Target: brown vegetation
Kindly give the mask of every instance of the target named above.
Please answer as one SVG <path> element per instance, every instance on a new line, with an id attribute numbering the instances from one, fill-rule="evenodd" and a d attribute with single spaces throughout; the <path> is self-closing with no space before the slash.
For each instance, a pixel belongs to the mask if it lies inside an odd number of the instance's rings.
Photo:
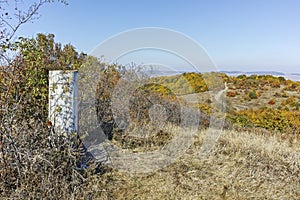
<path id="1" fill-rule="evenodd" d="M 200 158 L 199 154 L 209 123 L 209 115 L 214 108 L 201 74 L 191 73 L 169 77 L 160 77 L 151 79 L 150 83 L 135 88 L 134 95 L 130 96 L 129 116 L 132 123 L 127 126 L 125 131 L 112 128 L 110 138 L 115 145 L 136 153 L 160 149 L 170 142 L 174 136 L 172 127 L 177 127 L 180 121 L 180 110 L 182 105 L 195 107 L 202 112 L 199 130 L 191 147 L 179 158 L 168 166 L 146 174 L 132 174 L 103 166 L 100 173 L 95 173 L 93 164 L 86 170 L 80 171 L 76 169 L 80 155 L 73 147 L 73 137 L 62 138 L 57 135 L 52 135 L 47 122 L 47 71 L 53 66 L 47 56 L 41 57 L 36 66 L 29 65 L 32 61 L 25 50 L 10 68 L 1 68 L 0 75 L 1 108 L 0 145 L 0 197 L 11 199 L 132 199 L 245 199 L 257 198 L 280 199 L 296 199 L 299 195 L 300 164 L 299 160 L 300 126 L 299 97 L 297 90 L 299 83 L 269 76 L 248 76 L 230 77 L 223 74 L 218 75 L 230 85 L 227 94 L 227 121 L 233 124 L 230 129 L 223 132 L 214 149 L 208 154 Z M 96 97 L 99 124 L 107 123 L 118 118 L 127 119 L 122 110 L 122 104 L 117 106 L 120 110 L 111 111 L 111 99 L 114 88 L 123 74 L 116 66 L 109 66 L 101 74 Z M 70 47 L 66 47 L 55 62 L 57 67 L 66 58 L 67 63 L 79 67 L 83 58 Z M 166 120 L 162 129 L 158 124 L 162 122 L 151 119 L 152 108 L 156 105 L 162 105 L 165 109 Z M 41 35 L 37 41 L 23 41 L 29 43 L 34 43 L 33 47 L 44 47 L 51 43 L 51 36 L 45 37 Z M 188 101 L 197 90 L 198 101 Z M 29 51 L 42 56 L 40 48 Z M 139 137 L 141 132 L 148 133 L 147 137 Z M 44 68 L 39 69 L 39 63 L 43 63 Z M 258 93 L 256 88 L 261 88 Z"/>
<path id="2" fill-rule="evenodd" d="M 200 149 L 203 142 L 205 131 L 199 131 L 194 143 L 177 161 L 167 167 L 151 173 L 145 174 L 133 174 L 113 169 L 100 177 L 91 176 L 81 187 L 86 188 L 80 193 L 76 193 L 76 197 L 79 199 L 90 195 L 91 198 L 108 199 L 261 199 L 297 199 L 300 194 L 299 189 L 300 185 L 299 180 L 300 176 L 299 172 L 300 164 L 299 146 L 300 138 L 293 136 L 283 139 L 277 134 L 266 133 L 262 130 L 250 129 L 251 132 L 245 131 L 224 131 L 215 148 L 211 153 L 201 158 L 199 156 Z"/>

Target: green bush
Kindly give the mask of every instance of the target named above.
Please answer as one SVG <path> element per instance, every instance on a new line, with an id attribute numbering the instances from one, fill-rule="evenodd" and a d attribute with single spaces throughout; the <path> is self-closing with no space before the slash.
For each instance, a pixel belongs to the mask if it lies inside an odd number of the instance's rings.
<path id="1" fill-rule="evenodd" d="M 60 137 L 59 134 L 54 134 L 47 128 L 48 106 L 48 71 L 55 69 L 77 69 L 85 58 L 84 54 L 78 54 L 73 46 L 67 44 L 63 47 L 59 44 L 54 42 L 54 35 L 50 34 L 48 35 L 38 34 L 37 38 L 33 39 L 24 38 L 20 38 L 16 43 L 1 46 L 2 50 L 15 52 L 17 55 L 9 64 L 0 67 L 0 152 L 1 156 L 0 161 L 0 196 L 9 198 L 12 191 L 19 191 L 19 196 L 23 199 L 48 197 L 46 195 L 59 196 L 70 194 L 74 188 L 81 182 L 80 174 L 74 172 L 78 156 L 70 147 L 70 138 Z M 67 189 L 67 191 L 61 191 L 61 188 Z"/>
<path id="2" fill-rule="evenodd" d="M 257 99 L 258 97 L 257 93 L 254 91 L 252 91 L 248 93 L 248 97 L 251 99 Z"/>

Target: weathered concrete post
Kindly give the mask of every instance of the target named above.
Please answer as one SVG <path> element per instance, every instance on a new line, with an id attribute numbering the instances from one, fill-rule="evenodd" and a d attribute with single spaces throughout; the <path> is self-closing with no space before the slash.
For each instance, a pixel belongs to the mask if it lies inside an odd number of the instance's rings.
<path id="1" fill-rule="evenodd" d="M 60 133 L 66 135 L 71 134 L 78 131 L 78 98 L 77 100 L 78 92 L 78 72 L 74 70 L 69 70 L 65 71 L 59 70 L 55 70 L 53 71 L 49 71 L 49 117 L 48 115 L 49 120 L 52 124 L 55 133 Z"/>

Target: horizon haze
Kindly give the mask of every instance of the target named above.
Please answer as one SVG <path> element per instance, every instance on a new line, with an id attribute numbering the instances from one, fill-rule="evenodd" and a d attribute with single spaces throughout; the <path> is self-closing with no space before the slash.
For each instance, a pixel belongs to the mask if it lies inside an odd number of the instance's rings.
<path id="1" fill-rule="evenodd" d="M 74 45 L 78 51 L 89 53 L 98 45 L 114 35 L 129 30 L 146 27 L 160 27 L 177 31 L 191 38 L 204 48 L 220 71 L 277 71 L 287 73 L 300 73 L 300 28 L 299 24 L 300 14 L 300 1 L 292 0 L 238 1 L 234 0 L 220 1 L 215 0 L 209 1 L 200 0 L 182 1 L 160 1 L 156 0 L 150 1 L 121 1 L 113 0 L 95 1 L 89 0 L 85 2 L 70 0 L 66 6 L 56 3 L 49 4 L 41 8 L 40 13 L 41 17 L 33 23 L 26 24 L 17 32 L 17 36 L 35 37 L 37 33 L 54 33 L 56 41 L 65 44 L 70 43 Z M 189 67 L 175 61 L 174 66 L 184 70 Z M 26 6 L 28 2 L 22 4 Z"/>

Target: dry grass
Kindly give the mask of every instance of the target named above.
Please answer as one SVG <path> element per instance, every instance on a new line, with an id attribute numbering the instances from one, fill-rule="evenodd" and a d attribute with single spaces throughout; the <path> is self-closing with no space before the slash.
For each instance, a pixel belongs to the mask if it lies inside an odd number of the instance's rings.
<path id="1" fill-rule="evenodd" d="M 260 90 L 261 96 L 256 99 L 247 100 L 246 96 L 248 95 L 247 90 L 243 89 L 229 89 L 228 92 L 235 92 L 239 94 L 234 97 L 226 97 L 228 109 L 230 110 L 243 110 L 252 109 L 254 110 L 266 107 L 272 108 L 276 108 L 281 105 L 281 103 L 287 99 L 289 97 L 293 96 L 299 99 L 300 98 L 299 93 L 300 92 L 292 91 L 284 91 L 285 86 L 281 84 L 281 88 L 277 88 L 267 87 L 269 89 L 264 91 Z M 199 103 L 199 102 L 204 103 L 210 98 L 209 92 L 200 92 L 202 93 L 191 94 L 179 96 L 183 99 L 189 103 L 193 105 Z M 275 96 L 276 92 L 278 94 L 283 94 L 283 91 L 287 96 L 287 97 Z M 274 104 L 271 104 L 267 103 L 271 100 L 274 100 Z"/>
<path id="2" fill-rule="evenodd" d="M 177 160 L 172 164 L 155 172 L 142 174 L 134 174 L 110 168 L 104 175 L 89 175 L 82 179 L 81 183 L 67 183 L 60 173 L 49 176 L 46 174 L 40 177 L 42 182 L 33 184 L 31 189 L 28 184 L 21 185 L 17 190 L 13 191 L 7 199 L 24 199 L 24 197 L 35 199 L 299 199 L 300 193 L 300 136 L 295 134 L 272 133 L 257 129 L 252 129 L 249 131 L 241 131 L 225 130 L 219 139 L 213 151 L 209 154 L 201 158 L 199 156 L 200 149 L 202 145 L 205 134 L 205 130 L 199 131 L 191 147 Z"/>
<path id="3" fill-rule="evenodd" d="M 222 134 L 214 150 L 208 155 L 200 159 L 199 154 L 204 135 L 204 131 L 200 132 L 191 148 L 179 159 L 174 163 L 167 167 L 152 173 L 144 174 L 133 174 L 112 170 L 101 177 L 101 182 L 93 185 L 95 193 L 93 198 L 104 199 L 299 199 L 300 193 L 300 141 L 299 137 L 294 135 L 289 140 L 283 139 L 275 134 L 263 134 L 259 131 L 249 132 L 239 132 L 226 130 Z"/>
<path id="4" fill-rule="evenodd" d="M 106 167 L 106 173 L 94 175 L 91 171 L 86 171 L 82 174 L 74 169 L 78 159 L 68 144 L 61 141 L 64 145 L 57 144 L 63 151 L 52 147 L 52 139 L 49 143 L 49 131 L 45 126 L 45 120 L 36 121 L 37 116 L 31 115 L 42 109 L 32 106 L 31 98 L 21 103 L 2 100 L 0 116 L 1 148 L 0 169 L 0 199 L 152 199 L 299 199 L 300 193 L 300 135 L 285 133 L 273 133 L 266 131 L 252 128 L 248 130 L 244 129 L 228 130 L 224 131 L 214 149 L 210 154 L 200 158 L 199 154 L 205 134 L 205 130 L 199 131 L 192 146 L 179 158 L 170 165 L 151 173 L 134 174 Z M 115 135 L 115 144 L 124 149 L 130 149 L 135 152 L 146 151 L 154 151 L 170 142 L 174 136 L 172 130 L 156 131 L 160 128 L 160 124 L 150 127 L 140 125 L 128 128 L 128 133 Z M 238 109 L 253 108 L 258 108 L 265 105 L 274 107 L 278 105 L 267 105 L 267 103 L 276 91 L 270 89 L 258 99 L 240 101 L 242 97 L 229 98 L 228 107 L 237 105 Z M 191 104 L 198 101 L 207 102 L 209 96 L 207 92 L 201 94 L 198 99 L 193 95 L 182 96 Z M 7 78 L 5 84 L 17 86 L 20 79 L 17 75 L 14 79 Z M 274 98 L 278 104 L 284 99 Z M 31 95 L 24 92 L 25 97 L 31 97 Z M 33 105 L 40 105 L 39 100 Z M 163 120 L 156 120 L 163 124 Z M 17 158 L 22 158 L 21 163 Z M 23 114 L 23 110 L 29 112 Z M 181 143 L 180 139 L 175 141 Z M 244 95 L 243 91 L 238 91 Z M 37 109 L 32 111 L 32 107 Z"/>

